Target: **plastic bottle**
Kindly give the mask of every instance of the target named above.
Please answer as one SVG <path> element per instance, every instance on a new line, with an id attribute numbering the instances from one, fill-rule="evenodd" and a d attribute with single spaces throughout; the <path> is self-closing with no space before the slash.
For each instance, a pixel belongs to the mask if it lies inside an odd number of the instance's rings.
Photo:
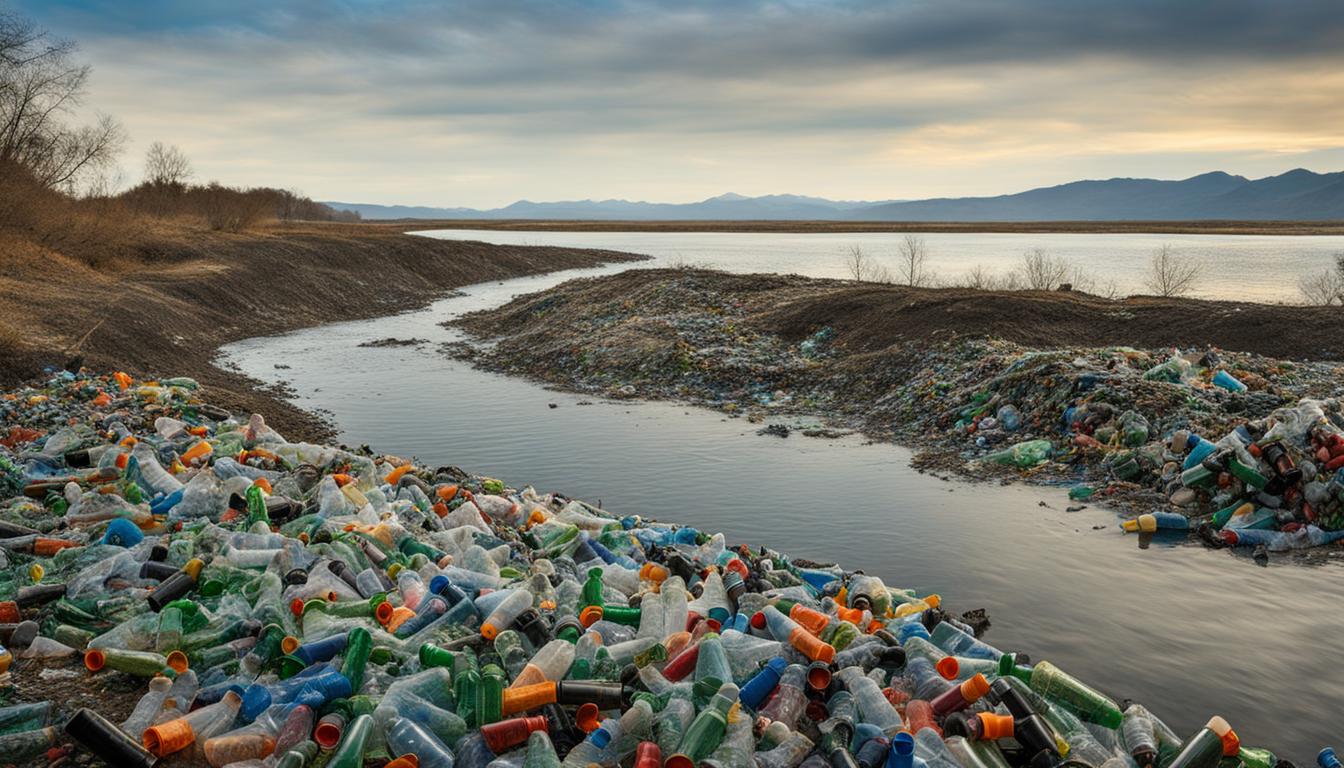
<path id="1" fill-rule="evenodd" d="M 835 648 L 816 637 L 772 606 L 767 606 L 762 610 L 765 626 L 776 640 L 786 642 L 811 660 L 829 662 L 834 658 Z"/>
<path id="2" fill-rule="evenodd" d="M 418 759 L 420 768 L 454 768 L 454 756 L 449 747 L 440 741 L 434 734 L 410 719 L 405 717 L 393 720 L 387 730 L 386 739 L 389 747 L 395 755 L 414 754 Z"/>
<path id="3" fill-rule="evenodd" d="M 159 676 L 154 678 L 149 682 L 147 691 L 140 699 L 120 728 L 133 738 L 139 739 L 144 730 L 150 726 L 163 710 L 166 701 L 173 682 L 170 678 Z"/>
<path id="4" fill-rule="evenodd" d="M 1182 514 L 1170 512 L 1159 511 L 1141 514 L 1136 518 L 1123 521 L 1120 526 L 1124 532 L 1134 532 L 1149 533 L 1159 530 L 1188 530 L 1190 526 L 1188 518 Z"/>
<path id="5" fill-rule="evenodd" d="M 1193 736 L 1187 741 L 1179 753 L 1164 768 L 1212 768 L 1218 765 L 1224 756 L 1235 756 L 1240 748 L 1240 744 L 1235 733 L 1223 718 L 1215 716 Z"/>
<path id="6" fill-rule="evenodd" d="M 993 452 L 983 457 L 983 461 L 1021 468 L 1030 468 L 1049 460 L 1053 453 L 1053 445 L 1049 440 L 1039 439 L 1018 443 L 1000 451 Z"/>
<path id="7" fill-rule="evenodd" d="M 666 768 L 692 768 L 717 748 L 725 733 L 729 711 L 737 701 L 738 687 L 731 682 L 723 684 L 707 706 L 697 714 L 685 731 L 675 754 L 670 755 L 665 762 Z"/>
<path id="8" fill-rule="evenodd" d="M 158 757 L 163 757 L 203 743 L 215 734 L 223 731 L 236 717 L 241 705 L 241 697 L 235 692 L 229 690 L 220 701 L 192 711 L 181 717 L 153 725 L 144 731 L 143 742 L 145 748 Z"/>

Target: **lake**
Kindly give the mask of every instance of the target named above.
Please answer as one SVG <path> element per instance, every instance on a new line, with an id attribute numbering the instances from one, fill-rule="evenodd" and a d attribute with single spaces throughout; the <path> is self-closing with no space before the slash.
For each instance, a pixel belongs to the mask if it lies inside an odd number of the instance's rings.
<path id="1" fill-rule="evenodd" d="M 1039 248 L 1073 263 L 1102 287 L 1113 284 L 1120 295 L 1148 292 L 1143 283 L 1154 251 L 1167 244 L 1176 256 L 1200 263 L 1204 274 L 1193 295 L 1205 298 L 1300 304 L 1299 278 L 1332 267 L 1336 253 L 1344 255 L 1344 236 L 1247 236 L 1140 234 L 1000 233 L 922 233 L 928 252 L 927 266 L 941 282 L 955 282 L 976 266 L 1002 276 L 1018 265 L 1024 252 Z M 475 240 L 498 244 L 563 246 L 607 249 L 653 255 L 662 263 L 683 262 L 735 272 L 781 272 L 833 278 L 849 278 L 844 262 L 847 251 L 854 245 L 893 271 L 896 266 L 896 252 L 905 233 L 874 233 L 554 232 L 469 230 L 448 230 L 419 232 L 437 238 Z"/>
<path id="2" fill-rule="evenodd" d="M 324 412 L 337 421 L 343 441 L 494 476 L 587 499 L 621 514 L 633 513 L 726 533 L 730 541 L 763 544 L 793 555 L 831 561 L 879 575 L 890 585 L 939 592 L 954 613 L 983 606 L 994 621 L 986 639 L 1001 648 L 1049 660 L 1117 698 L 1143 702 L 1186 736 L 1215 714 L 1226 716 L 1246 743 L 1270 745 L 1285 757 L 1307 766 L 1318 748 L 1341 734 L 1334 705 L 1344 681 L 1337 658 L 1344 626 L 1338 600 L 1339 566 L 1297 566 L 1277 558 L 1264 568 L 1232 554 L 1170 540 L 1147 543 L 1119 533 L 1114 515 L 1097 506 L 1069 514 L 1063 489 L 949 482 L 910 469 L 908 450 L 853 438 L 831 440 L 756 436 L 757 425 L 704 410 L 663 403 L 604 402 L 473 369 L 438 352 L 439 345 L 462 337 L 439 323 L 462 312 L 499 305 L 516 294 L 540 290 L 572 277 L 611 273 L 631 267 L 623 264 L 477 285 L 419 311 L 370 320 L 335 324 L 231 344 L 220 351 L 221 360 L 267 383 L 286 382 L 299 406 Z M 737 239 L 814 236 L 709 235 L 742 243 L 712 262 L 733 269 L 834 275 L 832 259 L 808 268 L 809 258 L 781 249 L 776 260 L 747 256 L 774 248 Z M 575 233 L 564 244 L 617 248 L 606 233 Z M 417 346 L 369 348 L 360 344 L 387 337 L 424 339 Z M 469 232 L 471 239 L 500 236 L 540 242 L 545 234 Z"/>

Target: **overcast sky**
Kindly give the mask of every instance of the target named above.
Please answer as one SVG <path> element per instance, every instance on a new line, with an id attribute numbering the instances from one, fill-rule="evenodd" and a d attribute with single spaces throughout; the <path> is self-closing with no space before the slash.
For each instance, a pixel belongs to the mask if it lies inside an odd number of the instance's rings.
<path id="1" fill-rule="evenodd" d="M 1299 166 L 1321 171 L 1344 169 L 1344 8 L 1339 1 L 1239 0 L 893 0 L 889 2 L 596 2 L 309 0 L 18 0 L 16 9 L 78 44 L 95 70 L 87 103 L 122 120 L 133 138 L 124 165 L 127 179 L 138 179 L 143 149 L 154 139 L 177 144 L 192 158 L 200 180 L 296 187 L 317 199 L 493 208 L 518 199 L 619 198 L 682 202 L 730 191 L 750 195 L 788 192 L 846 199 L 889 199 L 1002 193 L 1075 179 L 1132 176 L 1180 178 L 1215 169 L 1252 176 L 1272 175 Z"/>

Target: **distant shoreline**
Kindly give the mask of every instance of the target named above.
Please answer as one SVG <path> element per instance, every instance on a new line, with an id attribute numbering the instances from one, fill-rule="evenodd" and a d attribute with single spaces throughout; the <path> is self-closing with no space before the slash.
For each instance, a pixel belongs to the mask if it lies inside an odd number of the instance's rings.
<path id="1" fill-rule="evenodd" d="M 514 231 L 637 232 L 745 232 L 812 233 L 1026 233 L 1258 235 L 1320 236 L 1344 235 L 1344 221 L 1079 221 L 1013 222 L 885 222 L 746 220 L 742 221 L 694 220 L 668 221 L 624 220 L 451 219 L 398 219 L 394 220 L 368 220 L 368 224 L 391 227 L 403 231 L 459 229 Z"/>

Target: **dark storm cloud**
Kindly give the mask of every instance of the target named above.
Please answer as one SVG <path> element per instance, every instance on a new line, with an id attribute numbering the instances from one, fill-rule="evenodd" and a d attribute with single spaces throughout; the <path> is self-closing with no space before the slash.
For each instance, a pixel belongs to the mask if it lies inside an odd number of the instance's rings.
<path id="1" fill-rule="evenodd" d="M 82 44 L 95 67 L 94 103 L 126 120 L 138 142 L 161 137 L 192 144 L 200 166 L 222 175 L 249 172 L 228 160 L 241 143 L 273 166 L 321 157 L 362 155 L 368 172 L 432 155 L 469 177 L 561 187 L 573 180 L 578 161 L 546 178 L 534 169 L 557 156 L 582 156 L 586 173 L 605 151 L 629 168 L 663 164 L 663 177 L 692 171 L 685 158 L 695 157 L 699 174 L 719 174 L 756 152 L 773 174 L 790 167 L 807 184 L 824 168 L 874 186 L 893 176 L 873 170 L 886 162 L 908 180 L 923 165 L 926 178 L 947 179 L 934 165 L 983 163 L 976 190 L 1010 188 L 1041 159 L 1074 154 L 1181 156 L 1193 167 L 1200 153 L 1313 151 L 1337 145 L 1344 112 L 1344 8 L 1340 1 L 926 0 L 891 2 L 599 2 L 300 0 L 156 0 L 23 0 L 20 9 Z M 871 196 L 911 196 L 923 191 L 884 188 Z M 999 173 L 1005 157 L 1021 167 Z M 532 186 L 515 194 L 546 195 Z"/>

